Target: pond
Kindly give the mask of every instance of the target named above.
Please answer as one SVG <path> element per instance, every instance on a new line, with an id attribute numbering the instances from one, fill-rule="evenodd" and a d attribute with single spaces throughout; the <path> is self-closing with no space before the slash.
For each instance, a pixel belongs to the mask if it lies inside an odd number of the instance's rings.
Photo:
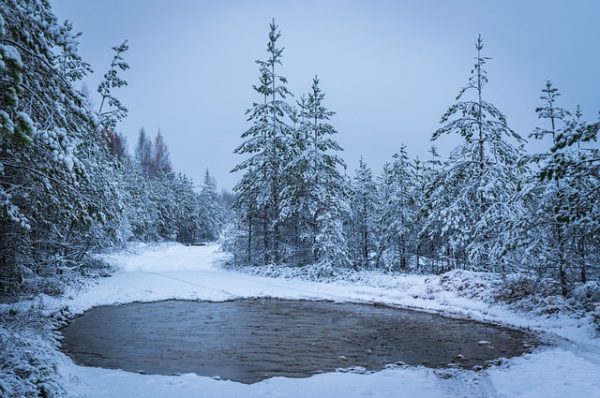
<path id="1" fill-rule="evenodd" d="M 434 368 L 453 366 L 465 368 L 484 366 L 490 361 L 502 357 L 507 358 L 523 354 L 535 343 L 534 338 L 525 332 L 495 325 L 468 320 L 456 319 L 428 313 L 377 305 L 320 301 L 254 298 L 219 302 L 174 300 L 96 307 L 75 319 L 62 331 L 64 336 L 63 349 L 78 364 L 136 372 L 167 375 L 188 373 L 229 379 L 244 383 L 254 383 L 274 376 L 305 377 L 342 368 L 360 367 L 376 372 L 391 364 L 423 365 Z"/>

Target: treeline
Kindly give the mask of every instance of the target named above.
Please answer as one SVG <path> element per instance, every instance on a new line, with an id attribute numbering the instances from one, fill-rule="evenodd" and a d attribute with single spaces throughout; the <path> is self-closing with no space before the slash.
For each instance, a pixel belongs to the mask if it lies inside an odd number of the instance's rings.
<path id="1" fill-rule="evenodd" d="M 600 150 L 589 143 L 597 141 L 600 120 L 585 121 L 579 108 L 572 113 L 560 107 L 557 90 L 549 81 L 543 89 L 537 113 L 541 126 L 529 135 L 533 140 L 550 137 L 547 152 L 529 155 L 524 149 L 525 139 L 511 128 L 504 114 L 487 99 L 485 88 L 488 80 L 481 36 L 476 41 L 476 60 L 466 86 L 460 89 L 456 101 L 441 118 L 441 127 L 432 134 L 433 142 L 447 134 L 461 137 L 461 143 L 442 159 L 434 146 L 428 159 L 410 158 L 403 145 L 384 167 L 382 175 L 376 178 L 363 159 L 353 177 L 347 176 L 345 163 L 338 155 L 342 149 L 332 136 L 337 132 L 328 120 L 334 113 L 326 109 L 317 76 L 309 93 L 294 101 L 281 71 L 283 49 L 278 45 L 280 33 L 274 21 L 270 26 L 266 60 L 256 61 L 259 69 L 259 82 L 254 86 L 258 99 L 247 112 L 251 126 L 242 136 L 243 142 L 234 152 L 246 157 L 233 171 L 244 172 L 236 188 L 235 217 L 224 244 L 238 264 L 320 265 L 325 273 L 337 267 L 371 268 L 378 267 L 390 270 L 418 270 L 437 273 L 457 268 L 503 272 L 527 272 L 536 277 L 550 277 L 559 283 L 563 294 L 567 294 L 575 282 L 585 282 L 600 275 Z"/>
<path id="2" fill-rule="evenodd" d="M 134 156 L 128 155 L 124 138 L 115 132 L 116 124 L 126 116 L 127 110 L 114 95 L 115 90 L 127 84 L 120 75 L 129 68 L 123 57 L 127 49 L 127 42 L 114 48 L 114 57 L 98 89 L 99 106 L 95 106 L 91 98 L 76 87 L 92 69 L 77 53 L 77 36 L 68 22 L 59 23 L 46 0 L 4 0 L 0 5 L 0 295 L 25 289 L 34 291 L 55 289 L 63 275 L 84 270 L 89 263 L 87 255 L 92 251 L 120 244 L 130 239 L 146 241 L 167 239 L 185 242 L 214 239 L 220 227 L 221 217 L 214 179 L 207 173 L 201 193 L 197 193 L 190 178 L 172 171 L 166 146 L 160 133 L 152 143 L 142 131 Z"/>

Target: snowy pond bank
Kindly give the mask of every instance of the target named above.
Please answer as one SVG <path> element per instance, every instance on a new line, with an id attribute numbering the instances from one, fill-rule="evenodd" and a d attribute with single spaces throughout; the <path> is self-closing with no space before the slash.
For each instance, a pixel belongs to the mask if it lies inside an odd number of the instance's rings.
<path id="1" fill-rule="evenodd" d="M 224 270 L 215 265 L 225 256 L 216 246 L 188 247 L 177 245 L 161 245 L 140 250 L 136 253 L 119 253 L 105 257 L 119 268 L 115 274 L 82 292 L 75 292 L 60 299 L 46 297 L 40 305 L 54 311 L 66 306 L 71 317 L 97 306 L 176 299 L 219 301 L 258 297 L 273 297 L 284 299 L 332 300 L 338 302 L 375 302 L 427 311 L 455 317 L 495 323 L 529 330 L 539 335 L 549 344 L 480 371 L 451 368 L 433 369 L 421 366 L 403 366 L 387 368 L 374 373 L 328 372 L 305 378 L 274 377 L 252 384 L 216 379 L 191 373 L 174 376 L 168 376 L 133 373 L 121 370 L 80 366 L 56 349 L 50 361 L 55 361 L 69 397 L 239 397 L 328 397 L 337 395 L 347 397 L 457 397 L 600 397 L 600 344 L 588 319 L 569 317 L 565 315 L 543 316 L 515 312 L 504 306 L 486 303 L 476 298 L 468 298 L 459 292 L 440 288 L 440 278 L 414 275 L 394 276 L 364 272 L 357 280 L 326 283 L 257 276 Z"/>

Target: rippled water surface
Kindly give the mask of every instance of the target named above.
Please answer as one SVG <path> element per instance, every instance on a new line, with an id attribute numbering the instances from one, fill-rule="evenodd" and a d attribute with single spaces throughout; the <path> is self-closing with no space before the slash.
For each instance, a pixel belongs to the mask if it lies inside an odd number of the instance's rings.
<path id="1" fill-rule="evenodd" d="M 64 341 L 63 348 L 78 364 L 154 374 L 170 374 L 193 373 L 252 383 L 276 376 L 303 377 L 340 368 L 363 367 L 369 370 L 379 370 L 389 364 L 403 363 L 437 368 L 449 366 L 472 367 L 500 357 L 511 357 L 523 354 L 533 342 L 532 337 L 520 331 L 483 323 L 408 310 L 362 304 L 270 299 L 245 299 L 222 302 L 168 300 L 157 302 L 95 307 L 63 329 Z"/>

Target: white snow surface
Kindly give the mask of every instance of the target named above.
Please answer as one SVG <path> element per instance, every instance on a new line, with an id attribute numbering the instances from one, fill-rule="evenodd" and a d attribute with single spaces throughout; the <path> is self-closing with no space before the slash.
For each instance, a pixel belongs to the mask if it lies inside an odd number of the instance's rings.
<path id="1" fill-rule="evenodd" d="M 537 349 L 533 352 L 479 372 L 466 370 L 434 370 L 423 367 L 405 367 L 389 369 L 370 374 L 328 373 L 300 379 L 277 377 L 250 385 L 191 374 L 176 376 L 145 375 L 116 370 L 78 366 L 61 353 L 60 372 L 72 397 L 376 397 L 600 397 L 600 341 L 595 337 L 589 319 L 560 316 L 546 317 L 515 313 L 504 306 L 484 303 L 477 299 L 470 299 L 440 288 L 438 277 L 414 275 L 392 276 L 376 273 L 365 273 L 363 279 L 359 281 L 327 283 L 263 277 L 225 270 L 216 265 L 226 256 L 216 245 L 196 247 L 170 244 L 139 248 L 136 252 L 125 252 L 104 256 L 119 269 L 114 275 L 81 292 L 74 292 L 62 299 L 45 298 L 47 308 L 68 305 L 72 313 L 80 313 L 94 306 L 141 301 L 152 301 L 176 298 L 220 301 L 235 298 L 265 296 L 295 299 L 329 299 L 339 301 L 359 301 L 384 303 L 531 329 L 544 335 L 551 344 Z"/>

